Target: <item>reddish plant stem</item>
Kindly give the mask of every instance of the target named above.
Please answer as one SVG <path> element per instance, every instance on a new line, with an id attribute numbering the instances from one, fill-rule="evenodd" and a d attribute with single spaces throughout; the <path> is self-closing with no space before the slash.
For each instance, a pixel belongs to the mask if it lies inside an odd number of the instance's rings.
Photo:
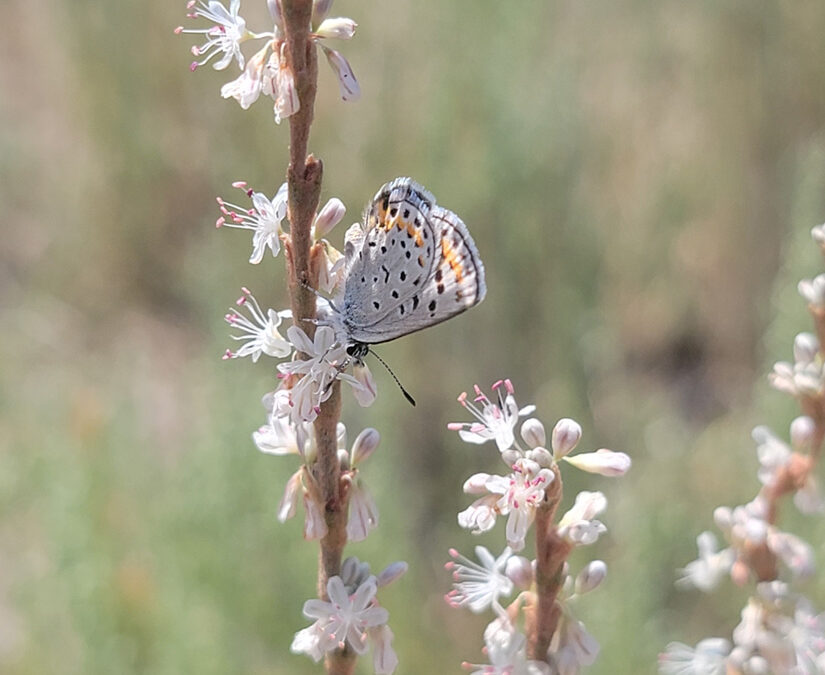
<path id="1" fill-rule="evenodd" d="M 556 600 L 564 580 L 563 569 L 566 560 L 573 548 L 571 544 L 559 536 L 554 519 L 563 494 L 563 485 L 559 469 L 555 465 L 554 470 L 555 479 L 547 489 L 544 502 L 537 511 L 535 524 L 536 530 L 536 584 L 537 604 L 532 626 L 528 628 L 528 652 L 529 658 L 542 661 L 548 661 L 547 651 L 557 627 L 560 613 Z"/>
<path id="2" fill-rule="evenodd" d="M 317 51 L 309 36 L 313 0 L 282 0 L 283 21 L 287 47 L 287 59 L 293 75 L 300 104 L 299 110 L 289 118 L 290 132 L 289 164 L 287 174 L 290 235 L 286 248 L 290 296 L 294 323 L 312 337 L 315 331 L 316 306 L 314 293 L 308 287 L 317 288 L 319 259 L 311 238 L 311 227 L 319 204 L 323 167 L 321 161 L 307 153 L 317 87 Z M 341 408 L 340 385 L 336 382 L 329 397 L 323 404 L 314 424 L 317 444 L 317 459 L 313 467 L 313 473 L 322 494 L 328 533 L 320 542 L 318 578 L 318 596 L 327 600 L 326 585 L 330 577 L 340 574 L 343 550 L 346 543 L 347 505 L 346 493 L 341 489 L 340 467 L 337 455 L 337 429 Z M 354 669 L 356 656 L 349 648 L 328 653 L 325 664 L 328 673 L 336 675 L 350 675 Z"/>

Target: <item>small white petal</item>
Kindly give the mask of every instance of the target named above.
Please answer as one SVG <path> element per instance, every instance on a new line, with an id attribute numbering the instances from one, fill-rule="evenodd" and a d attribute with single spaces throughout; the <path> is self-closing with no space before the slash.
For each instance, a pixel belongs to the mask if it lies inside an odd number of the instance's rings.
<path id="1" fill-rule="evenodd" d="M 606 449 L 600 449 L 591 453 L 583 453 L 573 456 L 564 456 L 564 460 L 580 469 L 590 473 L 594 473 L 610 477 L 623 475 L 630 469 L 631 463 L 630 457 L 626 454 L 621 452 L 616 452 Z"/>

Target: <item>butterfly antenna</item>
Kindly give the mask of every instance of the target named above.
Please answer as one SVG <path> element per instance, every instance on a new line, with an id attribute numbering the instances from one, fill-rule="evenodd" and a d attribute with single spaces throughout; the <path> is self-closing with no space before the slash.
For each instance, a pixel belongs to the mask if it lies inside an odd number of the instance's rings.
<path id="1" fill-rule="evenodd" d="M 384 367 L 392 377 L 404 396 L 412 406 L 416 407 L 416 403 L 414 399 L 404 387 L 398 378 L 385 361 L 375 352 L 371 349 L 369 349 L 369 353 L 373 355 Z"/>

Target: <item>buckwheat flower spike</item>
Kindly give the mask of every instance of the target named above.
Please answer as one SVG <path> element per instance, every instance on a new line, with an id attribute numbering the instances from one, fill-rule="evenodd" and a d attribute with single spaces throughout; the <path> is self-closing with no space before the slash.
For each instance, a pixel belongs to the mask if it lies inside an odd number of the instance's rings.
<path id="1" fill-rule="evenodd" d="M 262 193 L 253 191 L 242 181 L 234 182 L 232 186 L 241 189 L 252 201 L 252 208 L 244 208 L 225 201 L 219 197 L 217 199 L 222 215 L 216 222 L 216 227 L 229 227 L 253 231 L 253 248 L 249 263 L 257 264 L 262 261 L 266 248 L 271 250 L 273 257 L 277 255 L 280 249 L 280 236 L 283 232 L 282 223 L 287 213 L 287 184 L 283 183 L 271 200 Z"/>
<path id="2" fill-rule="evenodd" d="M 488 549 L 482 546 L 476 546 L 475 552 L 479 562 L 477 563 L 463 556 L 454 549 L 450 549 L 449 553 L 453 560 L 445 565 L 446 569 L 452 572 L 453 580 L 453 589 L 444 597 L 448 604 L 453 608 L 466 607 L 474 613 L 479 613 L 491 607 L 503 611 L 497 600 L 502 596 L 508 596 L 513 592 L 514 586 L 513 582 L 505 573 L 508 561 L 513 555 L 512 550 L 507 546 L 498 558 L 494 558 Z"/>
<path id="3" fill-rule="evenodd" d="M 458 401 L 476 418 L 477 422 L 471 423 L 449 423 L 448 429 L 459 432 L 461 439 L 468 443 L 481 444 L 494 439 L 501 453 L 513 447 L 515 440 L 514 430 L 519 417 L 532 413 L 536 408 L 532 405 L 519 409 L 514 398 L 514 390 L 510 379 L 496 381 L 491 388 L 497 393 L 497 402 L 493 403 L 476 384 L 475 388 L 475 398 L 470 402 L 465 391 L 458 397 Z"/>
<path id="4" fill-rule="evenodd" d="M 292 352 L 292 345 L 279 333 L 278 329 L 283 319 L 291 317 L 291 311 L 287 310 L 279 312 L 269 309 L 264 313 L 255 298 L 247 288 L 242 288 L 242 295 L 236 302 L 237 307 L 246 309 L 249 313 L 249 317 L 232 309 L 225 316 L 225 320 L 232 326 L 240 330 L 240 334 L 232 335 L 232 339 L 245 342 L 236 352 L 227 349 L 223 358 L 228 359 L 240 358 L 250 356 L 253 362 L 257 362 L 261 354 L 279 358 L 287 357 Z"/>
<path id="5" fill-rule="evenodd" d="M 218 55 L 223 55 L 212 67 L 217 70 L 223 70 L 235 59 L 238 63 L 240 69 L 244 69 L 244 56 L 239 46 L 247 39 L 258 36 L 248 31 L 245 19 L 239 15 L 240 0 L 231 0 L 229 9 L 216 0 L 207 2 L 191 0 L 187 5 L 189 18 L 203 18 L 214 23 L 212 27 L 201 29 L 186 29 L 181 26 L 175 29 L 175 34 L 201 34 L 207 39 L 201 46 L 192 46 L 192 54 L 203 59 L 194 62 L 189 66 L 192 71 L 210 61 Z"/>

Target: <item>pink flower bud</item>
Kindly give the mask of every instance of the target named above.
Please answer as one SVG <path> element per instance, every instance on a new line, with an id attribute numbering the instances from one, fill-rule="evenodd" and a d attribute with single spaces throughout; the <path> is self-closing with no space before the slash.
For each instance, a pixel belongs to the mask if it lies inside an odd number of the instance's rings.
<path id="1" fill-rule="evenodd" d="M 315 32 L 318 37 L 323 38 L 342 39 L 347 40 L 353 37 L 357 25 L 352 19 L 341 17 L 336 18 L 328 18 L 323 21 Z"/>
<path id="2" fill-rule="evenodd" d="M 580 469 L 590 473 L 594 473 L 609 477 L 623 475 L 629 470 L 631 463 L 630 457 L 626 454 L 605 449 L 600 449 L 595 452 L 589 453 L 583 453 L 573 456 L 564 457 L 564 460 Z"/>
<path id="3" fill-rule="evenodd" d="M 607 570 L 606 564 L 600 560 L 594 560 L 582 569 L 575 581 L 575 589 L 577 594 L 581 595 L 593 590 L 599 586 L 606 578 Z"/>
<path id="4" fill-rule="evenodd" d="M 521 435 L 524 440 L 531 448 L 542 447 L 546 446 L 546 434 L 544 426 L 538 419 L 530 418 L 524 422 L 521 428 Z"/>
<path id="5" fill-rule="evenodd" d="M 572 419 L 564 418 L 557 422 L 553 430 L 552 435 L 551 445 L 554 455 L 557 460 L 563 457 L 573 450 L 580 440 L 582 433 L 581 426 Z"/>
<path id="6" fill-rule="evenodd" d="M 352 465 L 356 466 L 368 458 L 374 451 L 377 447 L 380 441 L 380 435 L 378 431 L 372 428 L 365 428 L 358 436 L 353 443 L 352 452 Z"/>
<path id="7" fill-rule="evenodd" d="M 337 198 L 331 198 L 316 216 L 314 224 L 315 232 L 315 239 L 319 240 L 325 237 L 341 220 L 345 214 L 346 209 L 342 201 Z"/>
<path id="8" fill-rule="evenodd" d="M 532 586 L 534 575 L 532 562 L 523 556 L 513 556 L 508 558 L 505 567 L 505 574 L 516 586 L 522 590 L 527 590 Z"/>

